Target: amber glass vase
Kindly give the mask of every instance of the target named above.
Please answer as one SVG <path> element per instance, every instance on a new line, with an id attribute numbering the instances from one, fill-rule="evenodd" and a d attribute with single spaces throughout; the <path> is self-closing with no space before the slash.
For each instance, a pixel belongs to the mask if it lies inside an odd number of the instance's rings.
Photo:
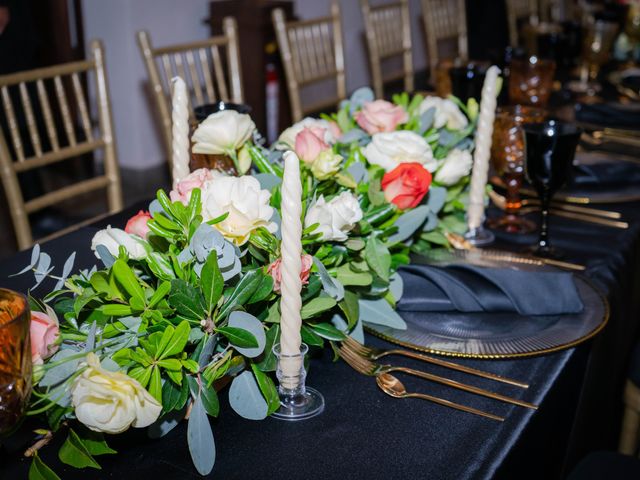
<path id="1" fill-rule="evenodd" d="M 534 223 L 519 216 L 519 211 L 522 205 L 522 201 L 519 193 L 524 176 L 524 158 L 525 152 L 522 125 L 526 123 L 539 123 L 545 119 L 545 110 L 538 108 L 519 105 L 500 108 L 496 114 L 492 143 L 491 154 L 493 168 L 501 178 L 506 187 L 505 196 L 505 214 L 489 223 L 491 228 L 498 229 L 511 233 L 527 233 L 533 231 L 535 227 Z"/>
<path id="2" fill-rule="evenodd" d="M 31 392 L 31 379 L 32 371 L 30 337 L 30 312 L 27 300 L 24 295 L 5 289 L 0 289 L 0 435 L 5 435 L 12 431 L 18 424 L 23 414 Z"/>
<path id="3" fill-rule="evenodd" d="M 542 59 L 534 56 L 524 59 L 513 59 L 510 67 L 509 90 L 509 99 L 511 104 L 516 105 L 526 105 L 545 108 L 548 103 L 553 89 L 556 67 L 555 61 Z"/>

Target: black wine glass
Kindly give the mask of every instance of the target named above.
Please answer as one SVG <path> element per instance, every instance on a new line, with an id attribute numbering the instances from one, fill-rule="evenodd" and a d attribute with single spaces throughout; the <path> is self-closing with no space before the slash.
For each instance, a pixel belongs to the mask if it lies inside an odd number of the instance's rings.
<path id="1" fill-rule="evenodd" d="M 527 179 L 538 193 L 541 203 L 541 223 L 538 243 L 533 248 L 536 255 L 547 257 L 558 257 L 559 253 L 551 247 L 549 240 L 549 228 L 548 224 L 549 206 L 552 197 L 569 179 L 572 169 L 573 160 L 582 130 L 573 124 L 551 120 L 543 123 L 526 124 L 522 127 L 525 134 L 525 172 Z"/>

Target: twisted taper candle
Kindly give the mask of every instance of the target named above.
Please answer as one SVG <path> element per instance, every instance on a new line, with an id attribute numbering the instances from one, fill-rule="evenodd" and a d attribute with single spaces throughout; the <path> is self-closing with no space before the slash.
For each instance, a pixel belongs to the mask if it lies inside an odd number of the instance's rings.
<path id="1" fill-rule="evenodd" d="M 302 209 L 301 199 L 302 191 L 300 176 L 300 163 L 296 153 L 289 151 L 284 154 L 284 171 L 281 192 L 281 210 L 282 214 L 281 229 L 282 238 L 281 249 L 281 314 L 281 337 L 280 341 L 282 354 L 287 356 L 300 354 L 301 336 L 301 285 L 300 273 L 302 268 L 301 259 L 302 247 L 301 243 L 302 229 L 301 217 Z M 282 366 L 283 372 L 287 378 L 296 378 L 302 366 L 302 357 L 283 362 Z M 288 385 L 287 388 L 295 388 L 295 385 Z"/>
<path id="2" fill-rule="evenodd" d="M 487 182 L 493 129 L 497 102 L 497 84 L 500 71 L 498 67 L 492 66 L 487 70 L 481 96 L 480 110 L 475 138 L 475 146 L 473 167 L 470 187 L 469 204 L 467 214 L 468 226 L 470 231 L 480 228 L 484 219 L 485 199 L 485 190 Z"/>
<path id="3" fill-rule="evenodd" d="M 190 173 L 189 163 L 190 157 L 189 123 L 188 102 L 187 90 L 186 85 L 182 78 L 175 76 L 172 80 L 172 177 L 174 188 L 178 182 Z"/>

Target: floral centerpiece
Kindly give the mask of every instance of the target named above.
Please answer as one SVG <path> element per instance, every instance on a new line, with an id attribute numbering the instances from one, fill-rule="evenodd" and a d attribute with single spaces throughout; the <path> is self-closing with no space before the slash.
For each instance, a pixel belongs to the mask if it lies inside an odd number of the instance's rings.
<path id="1" fill-rule="evenodd" d="M 44 414 L 49 427 L 38 432 L 45 439 L 64 426 L 67 436 L 58 457 L 71 466 L 100 468 L 95 456 L 116 453 L 107 446 L 103 434 L 118 434 L 130 428 L 148 428 L 151 436 L 160 437 L 188 417 L 187 439 L 195 467 L 202 475 L 212 471 L 215 459 L 214 436 L 207 417 L 219 415 L 218 392 L 228 384 L 230 405 L 237 414 L 252 420 L 264 419 L 279 407 L 278 393 L 271 376 L 277 364 L 272 348 L 280 336 L 280 191 L 283 151 L 293 150 L 301 160 L 303 218 L 302 295 L 302 340 L 311 347 L 335 346 L 347 333 L 363 341 L 363 324 L 376 323 L 403 329 L 404 321 L 393 309 L 402 296 L 402 280 L 396 269 L 409 261 L 409 254 L 448 245 L 447 233 L 465 231 L 464 213 L 477 105 L 463 106 L 454 99 L 400 95 L 391 102 L 375 100 L 370 89 L 360 89 L 334 114 L 318 119 L 307 118 L 285 130 L 271 150 L 263 146 L 250 117 L 226 110 L 212 115 L 200 125 L 193 136 L 194 152 L 229 156 L 242 176 L 232 176 L 201 168 L 178 180 L 168 194 L 160 190 L 148 210 L 131 218 L 123 229 L 109 227 L 95 234 L 91 246 L 101 264 L 73 274 L 74 254 L 57 271 L 51 265 L 52 259 L 36 245 L 30 264 L 21 273 L 33 271 L 37 286 L 48 277 L 58 279 L 53 291 L 40 299 L 30 297 L 33 314 L 31 334 L 35 387 L 29 414 Z M 29 473 L 35 478 L 58 478 L 36 454 Z"/>

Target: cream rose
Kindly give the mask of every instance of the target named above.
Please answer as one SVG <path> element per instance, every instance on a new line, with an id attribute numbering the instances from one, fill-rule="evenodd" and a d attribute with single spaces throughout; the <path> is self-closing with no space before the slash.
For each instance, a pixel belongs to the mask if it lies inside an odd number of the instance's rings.
<path id="1" fill-rule="evenodd" d="M 109 226 L 107 228 L 97 232 L 92 239 L 91 244 L 91 248 L 94 252 L 96 257 L 100 258 L 96 250 L 98 245 L 102 245 L 115 257 L 119 256 L 119 246 L 124 246 L 130 258 L 136 260 L 144 258 L 147 254 L 143 241 L 135 236 L 131 235 L 120 229 Z"/>
<path id="2" fill-rule="evenodd" d="M 278 139 L 276 148 L 280 150 L 295 150 L 297 135 L 305 128 L 320 128 L 324 130 L 322 141 L 330 145 L 334 144 L 337 140 L 340 133 L 339 129 L 335 123 L 322 119 L 318 119 L 307 117 L 302 120 L 294 124 L 282 132 Z"/>
<path id="3" fill-rule="evenodd" d="M 104 432 L 114 434 L 121 433 L 130 427 L 141 428 L 149 426 L 159 417 L 162 407 L 157 400 L 134 379 L 121 372 L 111 372 L 102 368 L 98 357 L 93 353 L 89 353 L 86 358 L 86 368 L 74 382 L 71 388 L 71 398 L 77 419 L 93 431 Z"/>
<path id="4" fill-rule="evenodd" d="M 434 159 L 431 147 L 423 137 L 411 131 L 395 131 L 397 132 L 381 133 L 373 135 L 370 143 L 364 148 L 363 153 L 369 163 L 380 166 L 388 172 L 394 169 L 401 163 L 420 163 L 426 169 L 433 173 L 437 166 L 437 161 Z"/>
<path id="5" fill-rule="evenodd" d="M 251 138 L 252 134 L 256 127 L 250 116 L 246 114 L 241 114 L 233 110 L 224 110 L 215 113 L 206 118 L 197 128 L 192 137 L 193 144 L 193 152 L 201 154 L 224 154 L 228 155 L 233 154 L 247 142 Z"/>
<path id="6" fill-rule="evenodd" d="M 465 176 L 469 175 L 472 167 L 473 161 L 472 155 L 469 151 L 457 149 L 453 149 L 449 153 L 440 167 L 436 172 L 434 180 L 439 183 L 446 186 L 453 185 Z"/>
<path id="7" fill-rule="evenodd" d="M 342 156 L 334 153 L 331 149 L 321 152 L 315 159 L 311 166 L 311 171 L 315 178 L 319 180 L 325 180 L 335 175 L 340 170 L 340 166 L 343 160 Z"/>
<path id="8" fill-rule="evenodd" d="M 274 210 L 269 204 L 271 194 L 266 190 L 261 189 L 257 179 L 250 176 L 235 177 L 225 176 L 211 180 L 205 183 L 202 194 L 202 214 L 205 221 L 216 218 L 228 212 L 226 219 L 213 226 L 228 240 L 239 246 L 247 242 L 251 232 L 261 227 L 265 227 L 271 232 L 276 232 L 277 226 L 271 220 Z"/>
<path id="9" fill-rule="evenodd" d="M 418 109 L 419 114 L 423 114 L 431 108 L 435 108 L 434 127 L 439 129 L 446 126 L 449 130 L 458 130 L 468 126 L 468 119 L 455 103 L 448 99 L 437 97 L 427 96 L 421 103 Z"/>
<path id="10" fill-rule="evenodd" d="M 318 225 L 312 233 L 321 233 L 320 240 L 345 242 L 348 238 L 347 233 L 353 229 L 356 223 L 362 219 L 363 213 L 356 197 L 351 192 L 342 192 L 341 194 L 327 202 L 322 194 L 317 200 L 315 204 L 310 207 L 305 217 L 305 229 L 317 223 Z"/>

